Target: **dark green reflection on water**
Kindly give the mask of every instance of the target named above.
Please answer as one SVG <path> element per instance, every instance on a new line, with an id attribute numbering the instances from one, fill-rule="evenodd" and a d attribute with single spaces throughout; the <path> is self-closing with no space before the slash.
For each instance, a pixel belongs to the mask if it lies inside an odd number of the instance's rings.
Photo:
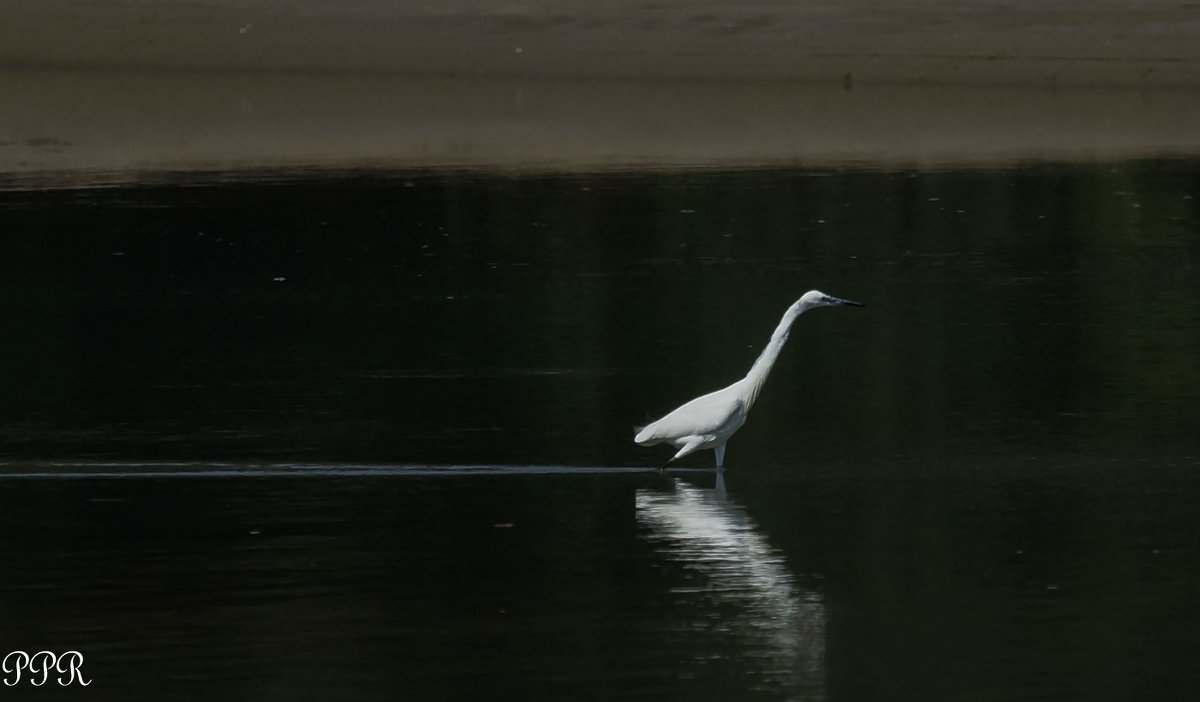
<path id="1" fill-rule="evenodd" d="M 553 178 L 370 175 L 309 180 L 0 194 L 0 495 L 1 649 L 81 648 L 114 699 L 170 691 L 202 697 L 475 699 L 492 694 L 521 700 L 605 695 L 620 699 L 1110 699 L 1187 697 L 1196 687 L 1200 517 L 1196 495 L 1200 327 L 1200 163 L 1147 163 L 956 172 L 735 172 Z M 728 496 L 712 491 L 710 479 L 569 467 L 659 465 L 665 452 L 633 446 L 632 425 L 739 377 L 754 360 L 785 307 L 810 287 L 865 302 L 865 309 L 819 309 L 801 318 L 749 422 L 728 446 Z"/>
<path id="2" fill-rule="evenodd" d="M 786 306 L 809 287 L 865 301 L 866 310 L 820 310 L 801 320 L 749 425 L 730 446 L 729 462 L 771 460 L 794 450 L 846 452 L 843 424 L 855 424 L 854 446 L 866 455 L 1018 445 L 1037 450 L 1191 453 L 1199 425 L 1194 412 L 1200 376 L 1193 352 L 1200 344 L 1199 173 L 1194 163 L 1164 162 L 941 173 L 835 173 L 753 172 L 562 178 L 374 177 L 229 185 L 3 193 L 0 235 L 0 355 L 0 449 L 14 456 L 239 459 L 256 457 L 490 463 L 653 464 L 661 458 L 626 441 L 630 426 L 744 374 Z"/>

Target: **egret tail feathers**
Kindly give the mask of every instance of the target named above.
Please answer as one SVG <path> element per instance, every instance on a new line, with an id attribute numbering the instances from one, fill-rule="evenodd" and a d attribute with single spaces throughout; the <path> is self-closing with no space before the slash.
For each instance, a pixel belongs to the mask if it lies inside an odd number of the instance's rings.
<path id="1" fill-rule="evenodd" d="M 634 439 L 635 443 L 642 445 L 652 445 L 660 442 L 660 437 L 655 436 L 655 425 L 651 424 L 645 426 L 635 427 L 636 433 Z"/>

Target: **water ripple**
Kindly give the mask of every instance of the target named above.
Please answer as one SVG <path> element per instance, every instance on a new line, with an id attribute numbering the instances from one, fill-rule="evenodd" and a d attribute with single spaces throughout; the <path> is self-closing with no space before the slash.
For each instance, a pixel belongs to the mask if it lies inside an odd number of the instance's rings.
<path id="1" fill-rule="evenodd" d="M 483 465 L 382 464 L 273 462 L 269 463 L 196 462 L 38 461 L 34 462 L 0 462 L 0 480 L 6 479 L 189 478 L 319 477 L 388 477 L 514 475 L 579 475 L 645 473 L 650 469 L 642 467 L 615 466 L 515 465 Z"/>

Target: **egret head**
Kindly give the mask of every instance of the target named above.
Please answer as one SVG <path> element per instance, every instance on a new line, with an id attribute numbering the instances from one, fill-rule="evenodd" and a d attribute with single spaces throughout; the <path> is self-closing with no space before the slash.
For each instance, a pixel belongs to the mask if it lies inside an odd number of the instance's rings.
<path id="1" fill-rule="evenodd" d="M 796 306 L 801 309 L 807 309 L 825 306 L 864 306 L 860 303 L 831 296 L 820 291 L 816 290 L 811 290 L 805 294 L 797 301 Z"/>

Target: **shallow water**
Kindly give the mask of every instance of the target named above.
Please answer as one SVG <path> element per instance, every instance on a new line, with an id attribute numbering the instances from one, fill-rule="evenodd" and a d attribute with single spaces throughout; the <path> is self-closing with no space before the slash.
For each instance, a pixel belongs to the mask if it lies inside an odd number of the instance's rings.
<path id="1" fill-rule="evenodd" d="M 1185 699 L 1197 685 L 1198 491 L 1200 164 L 1168 161 L 953 172 L 726 172 L 558 178 L 372 173 L 310 179 L 0 193 L 0 358 L 0 651 L 82 651 L 93 697 L 297 698 L 1036 699 Z M 654 471 L 668 451 L 633 446 L 631 426 L 743 374 L 789 303 L 811 287 L 866 303 L 866 308 L 817 310 L 801 318 L 749 422 L 730 444 L 720 486 L 703 454 L 664 476 Z M 40 696 L 80 694 L 49 684 Z"/>

